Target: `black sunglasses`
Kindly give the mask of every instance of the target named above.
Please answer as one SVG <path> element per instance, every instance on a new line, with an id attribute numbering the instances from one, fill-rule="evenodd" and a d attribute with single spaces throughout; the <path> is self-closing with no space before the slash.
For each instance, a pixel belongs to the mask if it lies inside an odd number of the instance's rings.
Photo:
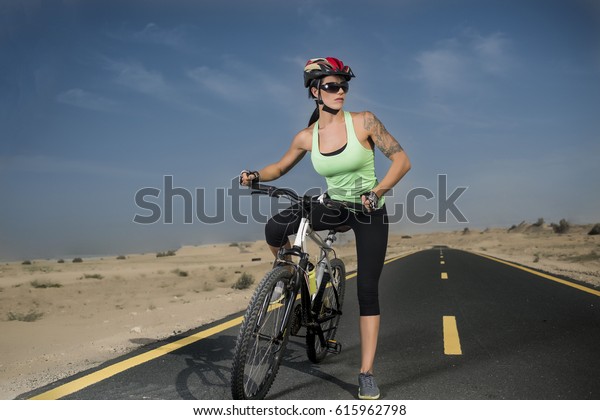
<path id="1" fill-rule="evenodd" d="M 321 89 L 328 93 L 338 93 L 341 88 L 345 94 L 349 91 L 349 86 L 348 82 L 343 82 L 339 83 L 333 82 L 329 82 L 331 83 L 326 83 L 321 85 L 320 88 Z"/>

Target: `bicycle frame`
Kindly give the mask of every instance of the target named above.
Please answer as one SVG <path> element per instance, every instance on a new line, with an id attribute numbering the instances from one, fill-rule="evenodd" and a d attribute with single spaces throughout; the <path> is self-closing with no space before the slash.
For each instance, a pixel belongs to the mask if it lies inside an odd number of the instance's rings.
<path id="1" fill-rule="evenodd" d="M 321 285 L 325 273 L 333 273 L 329 257 L 329 252 L 334 252 L 332 245 L 336 238 L 334 229 L 330 230 L 325 240 L 316 232 L 312 229 L 303 200 L 288 189 L 256 184 L 252 186 L 257 193 L 263 193 L 272 196 L 282 193 L 300 204 L 302 215 L 300 223 L 293 246 L 289 249 L 281 249 L 275 263 L 288 264 L 298 268 L 294 271 L 291 283 L 292 299 L 288 300 L 280 330 L 277 335 L 278 340 L 282 339 L 285 330 L 288 326 L 299 292 L 302 310 L 302 325 L 315 331 L 318 336 L 322 346 L 326 346 L 324 335 L 319 324 L 330 319 L 318 320 L 318 314 L 313 313 L 312 304 L 317 295 L 323 292 Z M 307 236 L 319 247 L 319 259 L 315 269 L 316 293 L 311 297 L 308 282 L 309 255 L 307 251 Z M 293 263 L 284 257 L 299 257 L 298 263 Z M 260 314 L 266 313 L 268 305 L 265 305 Z M 334 289 L 337 300 L 337 290 Z"/>
<path id="2" fill-rule="evenodd" d="M 301 250 L 301 253 L 306 253 L 306 238 L 309 237 L 319 248 L 320 255 L 317 263 L 315 276 L 316 284 L 316 290 L 319 290 L 325 270 L 331 272 L 329 253 L 334 252 L 332 245 L 336 238 L 334 230 L 330 230 L 328 235 L 324 241 L 319 234 L 312 230 L 308 218 L 303 217 L 301 220 L 297 235 L 294 244 L 294 248 Z M 311 298 L 313 301 L 316 293 Z"/>
<path id="3" fill-rule="evenodd" d="M 324 334 L 320 324 L 331 318 L 318 319 L 318 315 L 311 310 L 314 300 L 321 290 L 321 286 L 325 273 L 332 273 L 329 255 L 330 252 L 335 252 L 332 247 L 332 243 L 336 241 L 335 230 L 331 230 L 324 241 L 317 232 L 312 230 L 308 217 L 302 217 L 298 231 L 293 245 L 291 249 L 281 252 L 281 257 L 290 256 L 299 257 L 300 261 L 294 265 L 298 267 L 294 274 L 292 296 L 285 309 L 282 327 L 278 334 L 278 338 L 282 338 L 284 332 L 287 327 L 299 292 L 301 301 L 302 313 L 302 325 L 309 329 L 315 330 L 323 347 L 327 346 L 326 345 Z M 306 248 L 306 237 L 311 239 L 319 248 L 320 253 L 318 262 L 315 268 L 316 292 L 311 296 L 308 284 L 308 273 L 309 255 Z M 288 260 L 281 261 L 290 264 Z M 335 293 L 337 298 L 337 290 Z"/>

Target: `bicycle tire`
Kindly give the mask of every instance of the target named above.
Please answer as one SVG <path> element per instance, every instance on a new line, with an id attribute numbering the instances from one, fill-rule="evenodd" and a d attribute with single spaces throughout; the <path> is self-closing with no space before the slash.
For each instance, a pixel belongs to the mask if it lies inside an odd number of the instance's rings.
<path id="1" fill-rule="evenodd" d="M 345 266 L 342 260 L 336 258 L 330 261 L 332 272 L 327 282 L 333 282 L 337 289 L 338 298 L 337 303 L 332 285 L 326 285 L 322 298 L 317 297 L 315 300 L 313 310 L 318 313 L 318 317 L 321 318 L 330 314 L 332 309 L 341 312 L 344 300 L 345 288 Z M 316 363 L 322 362 L 328 353 L 327 347 L 322 347 L 318 335 L 313 331 L 308 331 L 306 337 L 307 356 L 311 362 Z M 331 319 L 321 324 L 324 333 L 325 341 L 334 340 L 341 314 L 339 313 Z"/>
<path id="2" fill-rule="evenodd" d="M 232 397 L 236 399 L 264 399 L 268 392 L 277 374 L 290 335 L 289 322 L 283 329 L 283 336 L 279 339 L 273 336 L 274 332 L 279 331 L 283 317 L 284 309 L 294 294 L 289 286 L 293 275 L 286 267 L 276 267 L 265 275 L 254 293 L 246 311 L 238 336 L 234 353 L 232 369 L 231 385 Z M 284 288 L 280 299 L 276 299 L 275 288 L 279 284 Z M 257 324 L 262 321 L 261 325 Z"/>

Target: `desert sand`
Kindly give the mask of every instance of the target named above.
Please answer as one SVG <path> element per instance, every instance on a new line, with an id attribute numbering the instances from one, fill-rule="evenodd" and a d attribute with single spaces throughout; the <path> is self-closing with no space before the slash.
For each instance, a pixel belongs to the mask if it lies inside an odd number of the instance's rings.
<path id="1" fill-rule="evenodd" d="M 12 399 L 23 393 L 86 369 L 91 368 L 140 346 L 192 329 L 245 309 L 254 288 L 271 265 L 272 259 L 263 241 L 248 243 L 233 243 L 183 247 L 169 256 L 157 257 L 157 253 L 86 259 L 82 262 L 47 260 L 35 260 L 26 265 L 21 261 L 0 265 L 0 399 Z M 523 223 L 509 231 L 505 228 L 412 235 L 390 235 L 388 258 L 439 245 L 486 254 L 584 282 L 596 287 L 600 286 L 600 235 L 587 235 L 593 225 L 573 226 L 567 233 L 557 234 L 548 225 L 536 226 Z M 340 235 L 337 251 L 344 258 L 348 271 L 356 268 L 353 237 L 351 232 Z M 244 273 L 254 277 L 254 285 L 242 290 L 232 287 Z"/>

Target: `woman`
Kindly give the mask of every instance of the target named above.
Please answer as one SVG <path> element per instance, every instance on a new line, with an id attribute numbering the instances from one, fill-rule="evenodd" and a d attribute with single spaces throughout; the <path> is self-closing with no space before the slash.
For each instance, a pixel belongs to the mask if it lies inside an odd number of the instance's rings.
<path id="1" fill-rule="evenodd" d="M 380 322 L 378 295 L 378 284 L 385 257 L 388 235 L 387 213 L 384 203 L 384 194 L 393 188 L 411 167 L 408 157 L 399 144 L 370 111 L 351 113 L 343 110 L 349 81 L 354 75 L 349 67 L 344 65 L 339 59 L 329 57 L 310 59 L 304 69 L 304 85 L 309 91 L 309 97 L 316 101 L 316 108 L 307 127 L 299 132 L 293 139 L 290 147 L 280 160 L 257 171 L 243 170 L 240 176 L 240 184 L 249 185 L 254 181 L 272 181 L 287 173 L 310 151 L 314 169 L 326 179 L 328 187 L 327 193 L 332 199 L 362 204 L 364 211 L 332 211 L 323 206 L 318 206 L 312 211 L 311 222 L 315 230 L 323 230 L 342 225 L 349 225 L 355 233 L 357 256 L 357 283 L 360 312 L 361 362 L 358 397 L 362 399 L 379 399 L 380 392 L 373 375 L 373 368 Z M 267 242 L 275 256 L 281 246 L 292 247 L 287 236 L 296 233 L 300 221 L 298 213 L 287 210 L 276 215 L 267 222 L 265 230 Z M 392 161 L 386 176 L 379 183 L 375 175 L 374 151 L 376 147 Z"/>

